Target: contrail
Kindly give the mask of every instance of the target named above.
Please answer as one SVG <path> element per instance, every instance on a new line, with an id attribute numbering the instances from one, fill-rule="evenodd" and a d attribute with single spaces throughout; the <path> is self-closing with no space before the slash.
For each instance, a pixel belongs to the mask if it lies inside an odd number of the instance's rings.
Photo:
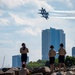
<path id="1" fill-rule="evenodd" d="M 67 19 L 75 19 L 75 11 L 64 11 L 55 10 L 51 11 L 48 12 L 50 12 L 49 16 L 52 18 L 56 18 Z"/>
<path id="2" fill-rule="evenodd" d="M 75 9 L 74 11 L 64 11 L 54 10 L 49 12 L 60 13 L 75 13 Z"/>
<path id="3" fill-rule="evenodd" d="M 70 19 L 75 20 L 75 17 L 52 17 L 51 15 L 51 18 L 55 18 L 62 19 Z"/>

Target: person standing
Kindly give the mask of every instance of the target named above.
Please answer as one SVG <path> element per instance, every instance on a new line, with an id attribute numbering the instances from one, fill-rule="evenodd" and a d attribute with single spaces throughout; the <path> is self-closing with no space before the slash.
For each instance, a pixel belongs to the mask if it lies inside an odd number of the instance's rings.
<path id="1" fill-rule="evenodd" d="M 29 51 L 25 44 L 26 43 L 22 43 L 22 47 L 20 49 L 21 57 L 21 61 L 23 65 L 24 63 L 26 67 L 27 58 L 27 54 Z"/>
<path id="2" fill-rule="evenodd" d="M 54 67 L 54 65 L 56 52 L 54 49 L 54 46 L 52 45 L 51 44 L 50 49 L 48 54 L 49 56 L 50 64 L 50 68 L 53 73 Z"/>
<path id="3" fill-rule="evenodd" d="M 64 65 L 64 71 L 66 71 L 66 68 L 64 60 L 65 59 L 66 51 L 63 46 L 63 42 L 62 44 L 61 42 L 60 47 L 58 51 L 59 57 L 58 56 L 59 68 L 60 71 L 62 65 L 63 67 Z"/>

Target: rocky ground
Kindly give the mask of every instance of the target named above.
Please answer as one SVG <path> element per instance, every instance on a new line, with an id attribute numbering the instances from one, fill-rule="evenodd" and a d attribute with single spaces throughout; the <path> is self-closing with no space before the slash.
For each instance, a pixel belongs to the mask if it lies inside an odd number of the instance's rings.
<path id="1" fill-rule="evenodd" d="M 73 66 L 69 68 L 68 67 L 66 72 L 63 71 L 63 67 L 59 73 L 59 70 L 57 68 L 52 74 L 50 68 L 45 66 L 43 67 L 37 68 L 32 70 L 28 69 L 30 72 L 30 74 L 28 75 L 75 75 L 75 66 Z M 2 68 L 4 69 L 0 70 L 0 75 L 19 75 L 19 70 L 21 69 L 17 68 Z"/>

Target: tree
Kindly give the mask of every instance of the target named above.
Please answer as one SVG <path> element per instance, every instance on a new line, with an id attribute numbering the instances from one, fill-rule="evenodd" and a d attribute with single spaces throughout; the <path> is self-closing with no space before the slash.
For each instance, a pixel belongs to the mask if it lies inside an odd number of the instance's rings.
<path id="1" fill-rule="evenodd" d="M 27 67 L 30 68 L 36 68 L 45 66 L 46 61 L 44 60 L 39 60 L 41 59 L 37 60 L 36 62 L 32 62 L 32 61 L 27 64 Z"/>
<path id="2" fill-rule="evenodd" d="M 75 57 L 70 56 L 66 56 L 65 63 L 67 67 L 72 67 L 70 66 L 75 65 Z"/>

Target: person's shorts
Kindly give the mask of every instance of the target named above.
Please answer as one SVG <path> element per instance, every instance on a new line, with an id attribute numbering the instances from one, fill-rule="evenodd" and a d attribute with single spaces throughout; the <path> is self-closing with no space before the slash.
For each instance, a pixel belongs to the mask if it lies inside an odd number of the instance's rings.
<path id="1" fill-rule="evenodd" d="M 26 62 L 27 60 L 27 54 L 22 54 L 21 57 L 21 62 Z"/>
<path id="2" fill-rule="evenodd" d="M 59 63 L 64 63 L 64 60 L 65 56 L 63 56 L 59 55 L 58 59 Z"/>
<path id="3" fill-rule="evenodd" d="M 49 59 L 49 63 L 52 64 L 54 64 L 55 58 L 56 57 L 50 57 Z"/>

